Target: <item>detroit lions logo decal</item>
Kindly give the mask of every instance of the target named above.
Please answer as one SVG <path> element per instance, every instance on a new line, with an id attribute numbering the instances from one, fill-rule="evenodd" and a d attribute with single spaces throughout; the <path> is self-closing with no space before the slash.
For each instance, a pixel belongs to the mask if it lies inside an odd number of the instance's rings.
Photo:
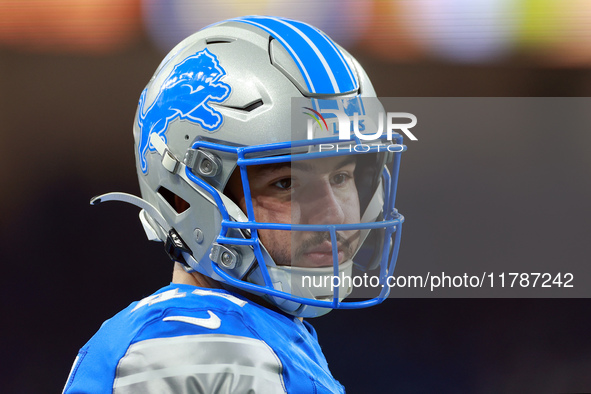
<path id="1" fill-rule="evenodd" d="M 165 80 L 153 104 L 144 112 L 144 107 L 147 89 L 142 92 L 139 103 L 139 112 L 140 142 L 138 146 L 139 158 L 143 174 L 148 172 L 146 157 L 148 150 L 155 151 L 155 149 L 149 142 L 150 135 L 155 132 L 167 141 L 165 134 L 170 123 L 175 119 L 187 120 L 196 123 L 209 132 L 213 132 L 219 128 L 223 121 L 221 113 L 210 106 L 209 102 L 222 102 L 229 96 L 231 89 L 229 85 L 219 80 L 227 74 L 219 64 L 217 57 L 206 49 L 188 57 L 176 66 Z"/>

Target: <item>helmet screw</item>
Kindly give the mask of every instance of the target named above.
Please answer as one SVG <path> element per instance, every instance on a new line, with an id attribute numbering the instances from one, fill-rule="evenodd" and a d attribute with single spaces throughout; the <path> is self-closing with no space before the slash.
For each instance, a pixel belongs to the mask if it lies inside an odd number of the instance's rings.
<path id="1" fill-rule="evenodd" d="M 201 162 L 200 167 L 200 171 L 205 175 L 206 175 L 210 174 L 213 170 L 213 165 L 211 161 L 207 159 L 205 159 Z"/>
<path id="2" fill-rule="evenodd" d="M 213 177 L 219 174 L 222 168 L 222 164 L 221 159 L 211 152 L 199 149 L 190 149 L 185 153 L 184 163 L 195 175 L 199 175 L 207 177 Z"/>
<path id="3" fill-rule="evenodd" d="M 199 244 L 200 244 L 203 242 L 204 238 L 203 231 L 200 229 L 198 228 L 194 230 L 195 241 Z"/>
<path id="4" fill-rule="evenodd" d="M 234 270 L 240 264 L 241 260 L 240 252 L 233 249 L 233 248 L 218 244 L 214 241 L 209 257 L 212 262 L 219 264 L 226 269 Z"/>
<path id="5" fill-rule="evenodd" d="M 228 267 L 232 266 L 233 260 L 233 259 L 229 252 L 224 252 L 221 257 L 221 262 L 223 266 Z"/>

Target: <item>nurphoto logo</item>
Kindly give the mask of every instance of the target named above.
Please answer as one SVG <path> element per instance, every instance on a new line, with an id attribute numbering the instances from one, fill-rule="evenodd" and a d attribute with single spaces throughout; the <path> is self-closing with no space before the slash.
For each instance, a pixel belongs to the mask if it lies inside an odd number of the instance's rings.
<path id="1" fill-rule="evenodd" d="M 417 125 L 417 119 L 414 114 L 405 112 L 379 112 L 378 121 L 378 129 L 373 133 L 362 133 L 366 130 L 364 120 L 359 120 L 359 114 L 355 112 L 352 120 L 343 110 L 335 109 L 326 109 L 320 112 L 308 107 L 303 108 L 313 113 L 303 112 L 312 118 L 307 123 L 307 135 L 308 139 L 313 139 L 313 119 L 321 129 L 329 130 L 328 124 L 321 113 L 335 114 L 338 120 L 338 128 L 339 140 L 349 140 L 351 136 L 351 131 L 361 140 L 369 141 L 379 139 L 384 133 L 384 121 L 386 124 L 386 134 L 388 140 L 392 141 L 392 134 L 394 130 L 401 130 L 411 141 L 417 141 L 417 138 L 409 129 Z M 407 119 L 411 122 L 403 123 L 394 123 L 393 119 Z M 333 131 L 336 135 L 336 124 L 333 124 Z"/>

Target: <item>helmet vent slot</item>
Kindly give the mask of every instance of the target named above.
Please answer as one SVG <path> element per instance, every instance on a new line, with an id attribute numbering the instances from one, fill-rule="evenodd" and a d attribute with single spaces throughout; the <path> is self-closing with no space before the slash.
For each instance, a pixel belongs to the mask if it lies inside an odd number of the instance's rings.
<path id="1" fill-rule="evenodd" d="M 222 107 L 228 108 L 241 111 L 247 112 L 251 112 L 257 108 L 261 107 L 264 104 L 262 99 L 258 99 L 250 103 L 240 107 L 236 106 L 219 105 Z"/>
<path id="2" fill-rule="evenodd" d="M 259 107 L 263 105 L 263 103 L 262 99 L 259 99 L 247 105 L 243 108 L 242 109 L 243 111 L 250 112 Z"/>
<path id="3" fill-rule="evenodd" d="M 157 192 L 170 206 L 177 214 L 183 213 L 185 211 L 190 207 L 190 204 L 183 199 L 166 188 L 161 185 L 157 191 Z"/>
<path id="4" fill-rule="evenodd" d="M 235 41 L 235 38 L 227 37 L 218 36 L 214 37 L 210 37 L 206 39 L 206 43 L 207 45 L 216 44 L 231 43 Z"/>

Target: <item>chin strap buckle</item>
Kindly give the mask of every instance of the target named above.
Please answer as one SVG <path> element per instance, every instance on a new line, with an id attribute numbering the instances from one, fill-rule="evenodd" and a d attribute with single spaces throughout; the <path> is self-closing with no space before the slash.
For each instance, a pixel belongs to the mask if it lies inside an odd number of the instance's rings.
<path id="1" fill-rule="evenodd" d="M 165 250 L 168 255 L 173 261 L 182 263 L 183 265 L 188 267 L 189 265 L 184 258 L 183 253 L 191 254 L 191 251 L 179 235 L 174 229 L 171 229 L 168 234 L 167 238 L 164 245 Z"/>

